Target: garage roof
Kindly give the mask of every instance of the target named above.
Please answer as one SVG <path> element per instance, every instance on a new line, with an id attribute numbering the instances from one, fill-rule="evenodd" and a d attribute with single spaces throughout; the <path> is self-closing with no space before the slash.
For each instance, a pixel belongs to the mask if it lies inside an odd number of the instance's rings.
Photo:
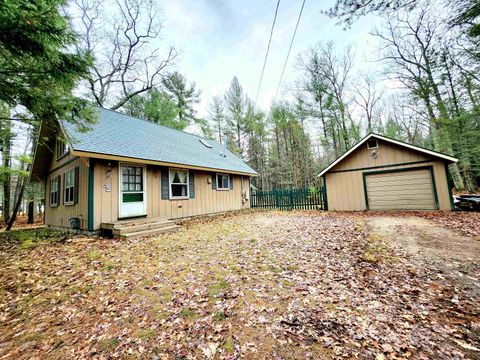
<path id="1" fill-rule="evenodd" d="M 376 138 L 396 145 L 414 150 L 449 162 L 456 162 L 459 160 L 457 158 L 441 153 L 410 144 L 390 138 L 374 133 L 370 133 L 355 145 L 351 148 L 345 153 L 330 164 L 324 169 L 320 172 L 318 176 L 322 176 L 347 157 L 358 148 L 372 138 Z"/>

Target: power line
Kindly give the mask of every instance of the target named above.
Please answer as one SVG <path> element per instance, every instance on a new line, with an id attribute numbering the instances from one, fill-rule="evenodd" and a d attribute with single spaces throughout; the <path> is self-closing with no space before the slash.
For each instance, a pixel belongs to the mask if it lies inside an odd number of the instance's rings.
<path id="1" fill-rule="evenodd" d="M 289 57 L 294 41 L 304 8 L 305 2 L 305 0 L 303 0 L 302 4 L 297 21 L 293 35 L 291 41 L 287 55 L 282 71 L 279 83 L 278 84 L 274 98 L 273 103 L 275 103 L 283 78 L 284 74 L 288 61 Z"/>
<path id="2" fill-rule="evenodd" d="M 263 78 L 267 60 L 270 48 L 272 38 L 277 16 L 280 0 L 278 0 L 276 6 L 275 13 L 272 25 L 269 39 L 265 56 L 263 66 L 259 83 L 255 100 L 254 107 L 255 109 L 258 98 L 261 85 Z"/>

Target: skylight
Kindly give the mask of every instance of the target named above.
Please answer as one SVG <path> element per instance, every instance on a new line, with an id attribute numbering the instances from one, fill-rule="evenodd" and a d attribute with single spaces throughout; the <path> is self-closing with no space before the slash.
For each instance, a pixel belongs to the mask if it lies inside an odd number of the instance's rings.
<path id="1" fill-rule="evenodd" d="M 208 148 L 212 148 L 212 144 L 211 146 L 209 143 L 202 139 L 199 139 L 199 140 L 202 144 Z"/>

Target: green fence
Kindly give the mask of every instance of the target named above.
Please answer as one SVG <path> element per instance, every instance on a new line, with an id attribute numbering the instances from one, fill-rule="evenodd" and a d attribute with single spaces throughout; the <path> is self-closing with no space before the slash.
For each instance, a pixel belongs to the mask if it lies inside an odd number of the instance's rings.
<path id="1" fill-rule="evenodd" d="M 252 208 L 288 210 L 298 209 L 303 210 L 327 210 L 325 187 L 311 187 L 309 188 L 299 188 L 277 189 L 266 191 L 257 190 L 252 192 L 250 196 L 250 204 Z"/>

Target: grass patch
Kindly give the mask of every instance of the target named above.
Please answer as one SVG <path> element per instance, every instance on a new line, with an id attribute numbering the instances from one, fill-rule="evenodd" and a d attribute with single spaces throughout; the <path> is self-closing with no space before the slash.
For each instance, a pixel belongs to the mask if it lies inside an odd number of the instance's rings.
<path id="1" fill-rule="evenodd" d="M 93 249 L 89 251 L 88 252 L 86 255 L 89 260 L 98 260 L 100 258 L 100 254 L 98 253 L 96 249 Z"/>
<path id="2" fill-rule="evenodd" d="M 235 352 L 235 345 L 232 337 L 230 335 L 229 338 L 228 336 L 223 344 L 223 348 L 226 352 L 231 354 Z"/>
<path id="3" fill-rule="evenodd" d="M 361 260 L 367 262 L 374 264 L 379 263 L 389 258 L 390 251 L 390 247 L 385 243 L 381 237 L 377 235 L 372 234 L 367 237 L 369 242 L 365 249 L 363 254 L 361 256 Z"/>
<path id="4" fill-rule="evenodd" d="M 29 249 L 42 244 L 50 244 L 64 241 L 68 237 L 68 233 L 63 231 L 58 230 L 46 229 L 20 229 L 3 232 L 0 236 L 0 243 L 19 244 L 22 249 Z"/>
<path id="5" fill-rule="evenodd" d="M 155 337 L 156 335 L 156 331 L 153 329 L 143 329 L 145 330 L 141 330 L 137 331 L 136 336 L 142 340 L 147 340 Z"/>
<path id="6" fill-rule="evenodd" d="M 208 294 L 212 297 L 217 297 L 221 294 L 225 292 L 229 289 L 229 285 L 226 281 L 222 280 L 213 285 L 211 285 L 208 289 Z"/>
<path id="7" fill-rule="evenodd" d="M 119 344 L 120 343 L 118 339 L 116 338 L 106 338 L 108 339 L 104 339 L 100 340 L 99 345 L 100 350 L 103 351 L 111 351 L 116 348 Z"/>
<path id="8" fill-rule="evenodd" d="M 180 316 L 181 317 L 185 319 L 190 319 L 195 318 L 197 314 L 196 313 L 194 309 L 189 308 L 185 308 L 181 310 L 179 314 Z"/>
<path id="9" fill-rule="evenodd" d="M 228 318 L 228 317 L 223 311 L 219 311 L 215 313 L 213 317 L 215 321 L 219 321 L 219 322 L 224 320 Z"/>

